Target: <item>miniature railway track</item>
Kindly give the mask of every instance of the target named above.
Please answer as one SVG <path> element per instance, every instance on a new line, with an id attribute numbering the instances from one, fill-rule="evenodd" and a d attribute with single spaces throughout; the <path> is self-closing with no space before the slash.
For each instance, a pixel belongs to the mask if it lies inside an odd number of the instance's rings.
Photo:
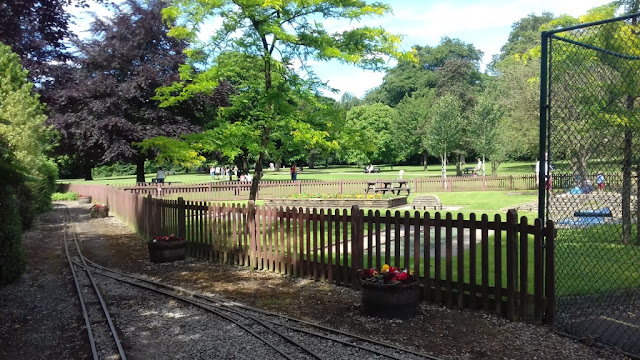
<path id="1" fill-rule="evenodd" d="M 179 288 L 127 274 L 87 261 L 95 269 L 97 274 L 172 297 L 186 302 L 222 317 L 234 323 L 262 341 L 267 345 L 287 359 L 300 359 L 305 358 L 322 359 L 326 358 L 326 349 L 335 347 L 352 348 L 354 358 L 365 358 L 372 359 L 377 357 L 388 359 L 438 359 L 431 356 L 389 344 L 322 326 L 220 299 L 195 293 Z M 340 349 L 340 354 L 347 354 L 349 349 Z"/>
<path id="2" fill-rule="evenodd" d="M 127 274 L 99 265 L 79 255 L 81 257 L 73 259 L 73 267 L 85 269 L 91 268 L 95 274 L 183 301 L 232 323 L 260 341 L 271 356 L 260 355 L 266 358 L 307 359 L 351 358 L 360 359 L 438 359 L 432 356 L 413 351 L 408 349 L 323 326 L 250 307 L 211 296 L 207 296 L 133 275 Z M 116 334 L 114 328 L 111 333 Z M 124 352 L 120 355 L 124 359 Z"/>
<path id="3" fill-rule="evenodd" d="M 63 211 L 64 225 L 64 241 L 65 251 L 77 291 L 92 352 L 93 359 L 106 358 L 113 358 L 117 354 L 121 360 L 125 360 L 126 356 L 106 304 L 91 271 L 91 267 L 87 266 L 86 259 L 82 256 L 76 235 L 75 227 L 68 208 Z"/>

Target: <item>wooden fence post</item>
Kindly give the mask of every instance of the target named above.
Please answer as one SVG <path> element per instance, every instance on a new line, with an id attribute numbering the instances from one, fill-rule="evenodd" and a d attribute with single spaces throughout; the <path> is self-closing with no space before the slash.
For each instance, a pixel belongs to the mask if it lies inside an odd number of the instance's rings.
<path id="1" fill-rule="evenodd" d="M 363 268 L 363 239 L 364 217 L 357 205 L 353 205 L 351 209 L 351 242 L 352 262 L 351 267 L 352 277 L 351 275 L 352 282 L 351 287 L 355 289 L 361 289 L 361 283 L 358 271 Z"/>
<path id="2" fill-rule="evenodd" d="M 339 189 L 338 193 L 341 194 L 343 194 L 343 180 L 340 180 L 339 183 Z"/>
<path id="3" fill-rule="evenodd" d="M 145 229 L 144 232 L 147 239 L 151 239 L 151 228 L 154 220 L 153 215 L 154 214 L 153 207 L 152 198 L 150 195 L 146 197 L 142 197 L 144 206 L 144 225 Z"/>
<path id="4" fill-rule="evenodd" d="M 510 209 L 507 213 L 506 223 L 507 231 L 507 255 L 506 253 L 507 261 L 507 318 L 512 321 L 516 321 L 516 294 L 518 274 L 517 267 L 518 262 L 517 231 L 517 211 L 514 209 Z"/>
<path id="5" fill-rule="evenodd" d="M 248 204 L 247 218 L 249 223 L 249 266 L 253 267 L 254 269 L 257 268 L 256 247 L 256 210 L 255 201 L 249 199 Z"/>
<path id="6" fill-rule="evenodd" d="M 545 239 L 546 263 L 545 280 L 546 312 L 545 316 L 546 324 L 553 327 L 555 324 L 556 302 L 555 293 L 555 268 L 554 264 L 555 250 L 555 240 L 556 232 L 553 221 L 548 220 L 546 224 Z"/>
<path id="7" fill-rule="evenodd" d="M 178 233 L 178 237 L 186 237 L 186 219 L 185 202 L 183 198 L 179 196 L 177 204 L 178 208 Z"/>

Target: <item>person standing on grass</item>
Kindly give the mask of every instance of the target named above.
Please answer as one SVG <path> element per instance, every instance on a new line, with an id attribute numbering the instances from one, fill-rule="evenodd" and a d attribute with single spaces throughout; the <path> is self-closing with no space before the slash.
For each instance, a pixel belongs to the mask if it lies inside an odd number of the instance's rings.
<path id="1" fill-rule="evenodd" d="M 605 188 L 606 181 L 605 176 L 604 176 L 602 171 L 597 172 L 596 181 L 598 192 L 603 192 Z"/>
<path id="2" fill-rule="evenodd" d="M 159 167 L 156 176 L 156 181 L 159 183 L 164 183 L 165 176 L 165 172 L 162 169 L 162 167 Z"/>
<path id="3" fill-rule="evenodd" d="M 292 181 L 296 181 L 297 179 L 297 172 L 296 165 L 294 162 L 291 166 L 290 170 L 291 172 L 291 179 Z"/>
<path id="4" fill-rule="evenodd" d="M 552 177 L 551 172 L 553 169 L 553 167 L 549 165 L 548 157 L 548 153 L 545 153 L 545 160 L 543 165 L 544 169 L 543 173 L 539 172 L 541 171 L 540 161 L 538 160 L 536 164 L 535 171 L 535 176 L 536 186 L 540 185 L 541 175 L 544 179 L 545 188 L 550 195 L 552 191 Z"/>

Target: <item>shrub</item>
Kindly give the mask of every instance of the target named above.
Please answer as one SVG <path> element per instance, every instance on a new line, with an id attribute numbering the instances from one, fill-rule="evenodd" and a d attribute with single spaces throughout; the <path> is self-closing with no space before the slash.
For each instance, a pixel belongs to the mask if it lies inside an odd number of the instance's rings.
<path id="1" fill-rule="evenodd" d="M 391 194 L 367 194 L 369 195 L 361 194 L 335 194 L 313 193 L 303 193 L 301 194 L 292 194 L 288 195 L 288 198 L 299 199 L 319 198 L 322 199 L 381 199 L 392 198 L 397 197 L 397 195 Z"/>
<path id="2" fill-rule="evenodd" d="M 65 193 L 55 192 L 57 193 L 53 193 L 51 197 L 52 201 L 74 201 L 78 199 L 78 194 L 73 192 L 69 192 Z"/>
<path id="3" fill-rule="evenodd" d="M 0 220 L 0 252 L 0 287 L 17 279 L 24 270 L 26 264 L 24 250 L 22 244 L 22 233 L 21 224 L 16 197 L 9 190 L 0 192 Z"/>

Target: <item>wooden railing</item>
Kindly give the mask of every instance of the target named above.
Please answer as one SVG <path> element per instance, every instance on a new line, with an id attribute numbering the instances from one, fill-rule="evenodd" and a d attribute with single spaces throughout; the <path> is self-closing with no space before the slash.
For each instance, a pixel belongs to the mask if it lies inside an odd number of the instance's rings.
<path id="1" fill-rule="evenodd" d="M 234 181 L 191 184 L 151 184 L 145 183 L 135 186 L 120 186 L 119 188 L 133 193 L 169 199 L 176 199 L 180 196 L 186 200 L 199 201 L 236 201 L 249 199 L 251 183 Z M 412 193 L 430 193 L 460 191 L 528 190 L 535 189 L 535 175 L 522 175 L 520 176 L 501 176 L 473 177 L 469 176 L 449 177 L 445 181 L 441 178 L 426 178 L 409 180 L 408 185 Z M 367 181 L 353 180 L 349 181 L 260 181 L 257 198 L 281 198 L 292 194 L 309 193 L 338 194 L 364 194 L 367 187 Z"/>
<path id="2" fill-rule="evenodd" d="M 187 239 L 189 256 L 244 266 L 356 288 L 360 287 L 358 269 L 374 267 L 380 269 L 382 264 L 413 269 L 421 276 L 424 298 L 431 302 L 462 308 L 482 309 L 504 315 L 510 319 L 529 319 L 540 322 L 554 323 L 554 271 L 553 266 L 554 222 L 543 223 L 538 218 L 531 225 L 525 217 L 518 219 L 515 211 L 509 211 L 505 220 L 498 214 L 492 220 L 485 215 L 478 219 L 473 213 L 467 220 L 460 214 L 454 216 L 448 212 L 443 219 L 439 213 L 375 211 L 364 212 L 358 208 L 329 210 L 261 207 L 253 205 L 223 204 L 142 197 L 108 186 L 68 185 L 68 190 L 92 195 L 96 200 L 109 204 L 111 210 L 148 238 L 174 233 Z"/>

